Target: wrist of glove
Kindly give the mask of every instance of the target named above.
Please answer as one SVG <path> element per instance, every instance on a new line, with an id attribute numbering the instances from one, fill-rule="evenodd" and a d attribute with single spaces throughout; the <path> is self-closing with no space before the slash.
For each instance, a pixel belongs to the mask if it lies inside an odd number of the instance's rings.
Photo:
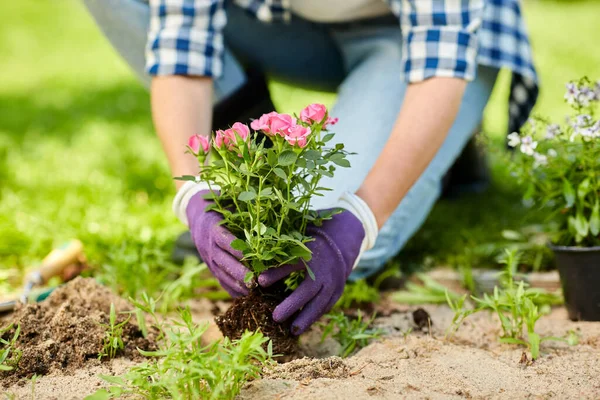
<path id="1" fill-rule="evenodd" d="M 187 209 L 191 199 L 194 195 L 202 191 L 207 191 L 211 190 L 215 191 L 221 189 L 215 185 L 209 185 L 205 182 L 198 182 L 186 181 L 178 191 L 172 203 L 172 209 L 176 217 L 185 225 L 189 227 L 189 223 L 187 213 Z"/>
<path id="2" fill-rule="evenodd" d="M 356 195 L 349 192 L 345 192 L 341 196 L 336 205 L 336 207 L 346 210 L 353 214 L 362 224 L 365 234 L 363 241 L 362 240 L 360 251 L 358 256 L 354 263 L 353 268 L 357 265 L 361 255 L 366 251 L 372 248 L 375 244 L 378 233 L 378 226 L 375 216 L 366 202 Z"/>

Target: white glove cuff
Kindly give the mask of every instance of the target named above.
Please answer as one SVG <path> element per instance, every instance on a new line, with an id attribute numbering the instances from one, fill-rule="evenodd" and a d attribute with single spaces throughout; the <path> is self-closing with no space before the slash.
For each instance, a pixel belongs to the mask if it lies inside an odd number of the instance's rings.
<path id="1" fill-rule="evenodd" d="M 182 223 L 188 226 L 187 213 L 186 214 L 187 207 L 191 198 L 200 191 L 209 189 L 218 190 L 219 188 L 214 185 L 209 186 L 207 182 L 197 182 L 187 181 L 178 191 L 173 201 L 172 208 L 173 212 Z"/>
<path id="2" fill-rule="evenodd" d="M 366 202 L 356 195 L 349 192 L 344 192 L 338 201 L 337 206 L 351 212 L 362 224 L 365 231 L 365 236 L 362 243 L 359 255 L 354 266 L 355 268 L 360 258 L 364 252 L 374 247 L 378 233 L 378 228 L 375 216 Z"/>

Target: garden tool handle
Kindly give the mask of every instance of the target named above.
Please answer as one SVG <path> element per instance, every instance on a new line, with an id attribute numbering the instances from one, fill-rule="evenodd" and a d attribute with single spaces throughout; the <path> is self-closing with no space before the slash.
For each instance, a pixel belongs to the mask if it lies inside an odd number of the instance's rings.
<path id="1" fill-rule="evenodd" d="M 82 255 L 83 251 L 83 246 L 82 242 L 76 239 L 74 239 L 51 251 L 42 261 L 40 268 L 30 274 L 27 281 L 36 285 L 41 285 L 47 283 L 50 278 L 61 275 L 66 267 L 78 261 Z"/>

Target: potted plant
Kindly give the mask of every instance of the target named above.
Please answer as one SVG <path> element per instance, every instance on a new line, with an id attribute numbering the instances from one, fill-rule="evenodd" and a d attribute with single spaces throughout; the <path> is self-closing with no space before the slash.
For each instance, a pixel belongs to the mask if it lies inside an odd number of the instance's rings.
<path id="1" fill-rule="evenodd" d="M 185 176 L 177 179 L 203 181 L 212 189 L 209 195 L 214 201 L 212 209 L 223 215 L 223 223 L 236 238 L 230 245 L 243 253 L 243 262 L 251 272 L 245 277 L 247 282 L 254 280 L 267 269 L 311 260 L 311 253 L 305 244 L 313 239 L 305 234 L 308 223 L 318 225 L 338 211 L 316 212 L 309 207 L 312 197 L 321 195 L 328 189 L 319 185 L 322 176 L 332 177 L 337 166 L 350 167 L 343 144 L 328 145 L 335 135 L 327 132 L 327 127 L 338 121 L 328 117 L 327 109 L 322 104 L 313 104 L 302 110 L 299 118 L 288 114 L 269 113 L 252 122 L 251 127 L 238 122 L 229 129 L 216 131 L 212 140 L 197 136 L 190 138 L 188 149 L 199 161 L 201 171 L 199 177 Z M 290 334 L 288 325 L 274 322 L 271 315 L 274 309 L 304 278 L 304 272 L 295 272 L 280 287 L 266 289 L 255 286 L 247 296 L 235 299 L 225 315 L 217 317 L 217 324 L 225 336 L 238 340 L 246 330 L 259 329 L 271 339 L 274 353 L 291 356 L 296 352 L 297 339 Z M 312 275 L 307 265 L 306 273 Z M 208 159 L 209 152 L 214 156 Z"/>
<path id="2" fill-rule="evenodd" d="M 555 255 L 570 319 L 596 321 L 600 320 L 600 233 L 600 122 L 597 118 L 598 105 L 600 101 L 600 80 L 594 84 L 584 77 L 578 81 L 568 83 L 565 99 L 573 111 L 560 125 L 545 118 L 535 117 L 529 120 L 520 133 L 509 134 L 509 146 L 517 150 L 510 161 L 511 173 L 526 186 L 525 201 L 544 209 L 549 220 L 550 246 Z"/>

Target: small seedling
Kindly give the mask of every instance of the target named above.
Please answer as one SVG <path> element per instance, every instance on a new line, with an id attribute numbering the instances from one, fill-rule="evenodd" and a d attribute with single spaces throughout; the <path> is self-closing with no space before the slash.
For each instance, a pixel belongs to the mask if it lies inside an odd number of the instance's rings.
<path id="1" fill-rule="evenodd" d="M 354 282 L 347 283 L 345 287 L 342 295 L 334 307 L 337 309 L 347 309 L 356 306 L 367 305 L 378 303 L 381 297 L 377 288 L 368 284 L 363 278 Z"/>
<path id="2" fill-rule="evenodd" d="M 539 310 L 536 300 L 541 292 L 537 289 L 529 288 L 527 283 L 523 281 L 515 282 L 516 269 L 519 264 L 520 256 L 516 250 L 507 250 L 503 262 L 506 266 L 503 272 L 500 287 L 494 287 L 493 295 L 484 294 L 482 298 L 471 296 L 476 306 L 472 309 L 465 309 L 464 304 L 468 295 L 455 299 L 447 294 L 447 303 L 455 313 L 450 331 L 452 333 L 456 332 L 462 322 L 470 315 L 486 310 L 495 312 L 501 322 L 502 334 L 499 340 L 503 343 L 519 344 L 529 347 L 533 361 L 538 358 L 540 345 L 543 341 L 554 340 L 572 342 L 565 338 L 549 337 L 541 337 L 535 330 L 535 325 L 539 319 L 543 315 Z M 527 337 L 523 334 L 526 329 Z"/>
<path id="3" fill-rule="evenodd" d="M 110 359 L 114 358 L 118 352 L 124 348 L 124 343 L 122 339 L 123 332 L 123 328 L 129 321 L 131 317 L 131 313 L 124 321 L 117 323 L 117 314 L 115 310 L 114 304 L 111 303 L 111 305 L 108 324 L 101 324 L 106 330 L 104 338 L 103 347 L 102 351 L 98 354 L 98 359 L 102 359 L 103 357 L 107 357 Z"/>
<path id="4" fill-rule="evenodd" d="M 155 327 L 159 330 L 159 350 L 148 352 L 139 350 L 141 354 L 150 358 L 148 362 L 132 367 L 124 376 L 101 376 L 106 381 L 113 386 L 99 391 L 89 399 L 106 399 L 126 397 L 189 399 L 223 399 L 234 398 L 242 387 L 248 380 L 257 378 L 264 366 L 272 364 L 272 348 L 269 341 L 266 351 L 263 347 L 269 340 L 259 332 L 245 332 L 239 340 L 230 341 L 226 338 L 208 345 L 202 344 L 202 337 L 208 328 L 208 324 L 200 325 L 194 324 L 189 308 L 182 310 L 177 320 L 165 321 L 158 318 L 155 313 L 156 302 L 146 295 L 136 305 L 141 311 L 149 313 L 149 318 L 156 323 Z"/>
<path id="5" fill-rule="evenodd" d="M 324 341 L 327 337 L 331 336 L 341 344 L 340 356 L 346 358 L 355 351 L 368 345 L 371 341 L 380 337 L 383 331 L 379 329 L 369 329 L 375 317 L 375 314 L 369 319 L 364 322 L 362 313 L 359 309 L 356 318 L 350 318 L 342 312 L 338 312 L 327 314 L 326 317 L 329 318 L 329 322 L 321 327 L 324 328 L 321 341 Z"/>
<path id="6" fill-rule="evenodd" d="M 0 371 L 10 371 L 17 367 L 22 355 L 22 351 L 16 348 L 16 342 L 20 333 L 20 325 L 17 325 L 11 339 L 7 340 L 3 338 L 4 334 L 8 332 L 13 328 L 13 324 L 11 324 L 1 329 L 0 330 Z"/>

